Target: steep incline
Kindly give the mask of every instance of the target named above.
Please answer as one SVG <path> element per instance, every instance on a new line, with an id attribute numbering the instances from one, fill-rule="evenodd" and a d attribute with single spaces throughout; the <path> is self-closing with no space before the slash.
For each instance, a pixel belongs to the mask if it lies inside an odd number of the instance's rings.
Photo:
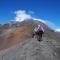
<path id="1" fill-rule="evenodd" d="M 30 26 L 21 26 L 23 27 L 18 27 L 15 29 L 11 29 L 4 31 L 4 33 L 0 35 L 0 50 L 8 48 L 20 42 L 21 42 L 27 38 L 29 38 L 31 34 L 31 30 Z"/>
<path id="2" fill-rule="evenodd" d="M 26 21 L 21 22 L 14 25 L 13 23 L 14 27 L 11 27 L 12 28 L 6 29 L 2 32 L 2 34 L 0 34 L 0 50 L 7 49 L 7 48 L 10 48 L 12 46 L 21 42 L 32 36 L 32 27 L 34 27 L 37 26 L 38 24 L 41 24 L 45 30 L 45 32 L 44 31 L 46 37 L 52 38 L 51 39 L 55 39 L 56 41 L 59 41 L 60 40 L 60 36 L 58 35 L 58 33 L 56 33 L 45 24 L 39 21 L 34 21 L 34 20 L 25 20 Z M 20 26 L 16 27 L 17 24 Z M 15 28 L 14 27 L 15 27 Z"/>
<path id="3" fill-rule="evenodd" d="M 33 21 L 33 23 L 30 19 L 29 21 L 25 21 L 21 23 L 19 27 L 16 27 L 16 29 L 7 30 L 3 32 L 4 33 L 0 35 L 0 50 L 3 50 L 1 51 L 0 52 L 0 60 L 60 60 L 60 36 L 47 26 L 44 24 L 38 21 Z M 43 41 L 39 42 L 35 39 L 31 38 L 32 37 L 31 32 L 32 34 L 32 26 L 38 26 L 36 25 L 40 24 L 44 27 L 45 31 L 43 37 Z"/>
<path id="4" fill-rule="evenodd" d="M 55 40 L 44 37 L 43 36 L 43 41 L 39 42 L 35 39 L 31 38 L 23 41 L 23 42 L 11 47 L 12 48 L 9 48 L 0 52 L 0 60 L 60 60 L 60 56 L 59 58 L 60 54 L 60 51 L 59 53 L 60 48 L 59 47 L 58 42 L 55 41 Z"/>

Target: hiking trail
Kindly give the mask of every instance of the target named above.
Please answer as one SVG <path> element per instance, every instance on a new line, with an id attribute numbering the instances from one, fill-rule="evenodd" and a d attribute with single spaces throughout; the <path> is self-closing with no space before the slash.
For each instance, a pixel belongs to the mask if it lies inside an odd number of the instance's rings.
<path id="1" fill-rule="evenodd" d="M 56 41 L 52 39 L 46 38 L 48 37 L 43 37 L 43 41 L 39 42 L 35 39 L 33 38 L 29 38 L 31 39 L 24 40 L 24 42 L 20 43 L 9 48 L 4 50 L 0 51 L 0 60 L 60 60 L 59 55 L 55 50 L 55 48 Z M 55 43 L 53 43 L 54 41 Z"/>

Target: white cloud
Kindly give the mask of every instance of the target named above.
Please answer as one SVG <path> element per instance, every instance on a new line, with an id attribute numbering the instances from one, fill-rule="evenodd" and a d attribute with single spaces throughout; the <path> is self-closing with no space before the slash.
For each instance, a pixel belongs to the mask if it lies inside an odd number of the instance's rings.
<path id="1" fill-rule="evenodd" d="M 29 14 L 26 14 L 28 13 L 24 10 L 20 10 L 15 12 L 16 16 L 15 19 L 16 21 L 20 21 L 20 22 L 26 19 L 31 19 L 33 17 Z"/>
<path id="2" fill-rule="evenodd" d="M 36 18 L 33 18 L 33 20 L 37 20 L 42 22 L 46 24 L 47 22 L 45 20 Z"/>
<path id="3" fill-rule="evenodd" d="M 46 20 L 46 24 L 53 29 L 57 28 L 56 27 L 55 24 L 51 21 Z"/>
<path id="4" fill-rule="evenodd" d="M 59 28 L 54 31 L 56 32 L 60 32 L 60 28 Z"/>
<path id="5" fill-rule="evenodd" d="M 57 28 L 56 27 L 54 23 L 50 21 L 41 19 L 35 18 L 32 19 L 40 21 L 47 25 L 53 29 Z"/>
<path id="6" fill-rule="evenodd" d="M 46 23 L 46 21 L 44 20 L 32 17 L 32 16 L 30 15 L 35 13 L 32 11 L 28 11 L 28 14 L 26 10 L 19 10 L 15 12 L 16 16 L 15 19 L 16 21 L 20 21 L 20 22 L 25 20 L 26 19 L 31 19 L 38 20 L 44 23 Z"/>

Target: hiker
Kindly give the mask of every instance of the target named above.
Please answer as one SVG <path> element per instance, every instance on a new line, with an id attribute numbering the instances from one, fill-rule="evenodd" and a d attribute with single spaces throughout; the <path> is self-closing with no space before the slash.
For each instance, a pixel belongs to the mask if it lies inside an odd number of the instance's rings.
<path id="1" fill-rule="evenodd" d="M 37 40 L 40 41 L 42 40 L 42 36 L 44 32 L 44 30 L 42 26 L 40 25 L 36 26 L 38 27 L 33 28 L 33 38 L 36 34 L 37 38 Z"/>
<path id="2" fill-rule="evenodd" d="M 34 38 L 35 35 L 37 31 L 37 27 L 33 27 L 32 30 L 32 37 Z"/>

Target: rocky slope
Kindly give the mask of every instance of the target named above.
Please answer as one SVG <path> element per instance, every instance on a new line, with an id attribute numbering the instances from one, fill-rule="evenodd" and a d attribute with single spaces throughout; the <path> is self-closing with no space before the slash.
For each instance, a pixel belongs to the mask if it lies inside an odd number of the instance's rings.
<path id="1" fill-rule="evenodd" d="M 59 58 L 60 54 L 60 37 L 58 33 L 57 34 L 51 29 L 46 25 L 44 23 L 37 21 L 29 20 L 25 20 L 27 21 L 24 21 L 20 23 L 19 22 L 19 26 L 13 29 L 11 28 L 7 30 L 4 31 L 0 36 L 0 50 L 3 50 L 1 51 L 0 52 L 0 60 L 60 60 L 60 56 Z M 44 41 L 39 42 L 35 39 L 31 37 L 32 35 L 31 36 L 32 32 L 31 29 L 33 28 L 31 27 L 38 25 L 36 24 L 40 24 L 44 27 L 45 31 L 45 32 L 42 39 Z"/>
<path id="2" fill-rule="evenodd" d="M 23 41 L 23 42 L 11 47 L 12 48 L 5 49 L 7 50 L 2 50 L 0 53 L 0 60 L 60 60 L 60 48 L 58 44 L 59 43 L 54 40 L 55 39 L 46 38 L 48 37 L 43 37 L 43 41 L 39 42 L 35 39 L 31 38 Z"/>

